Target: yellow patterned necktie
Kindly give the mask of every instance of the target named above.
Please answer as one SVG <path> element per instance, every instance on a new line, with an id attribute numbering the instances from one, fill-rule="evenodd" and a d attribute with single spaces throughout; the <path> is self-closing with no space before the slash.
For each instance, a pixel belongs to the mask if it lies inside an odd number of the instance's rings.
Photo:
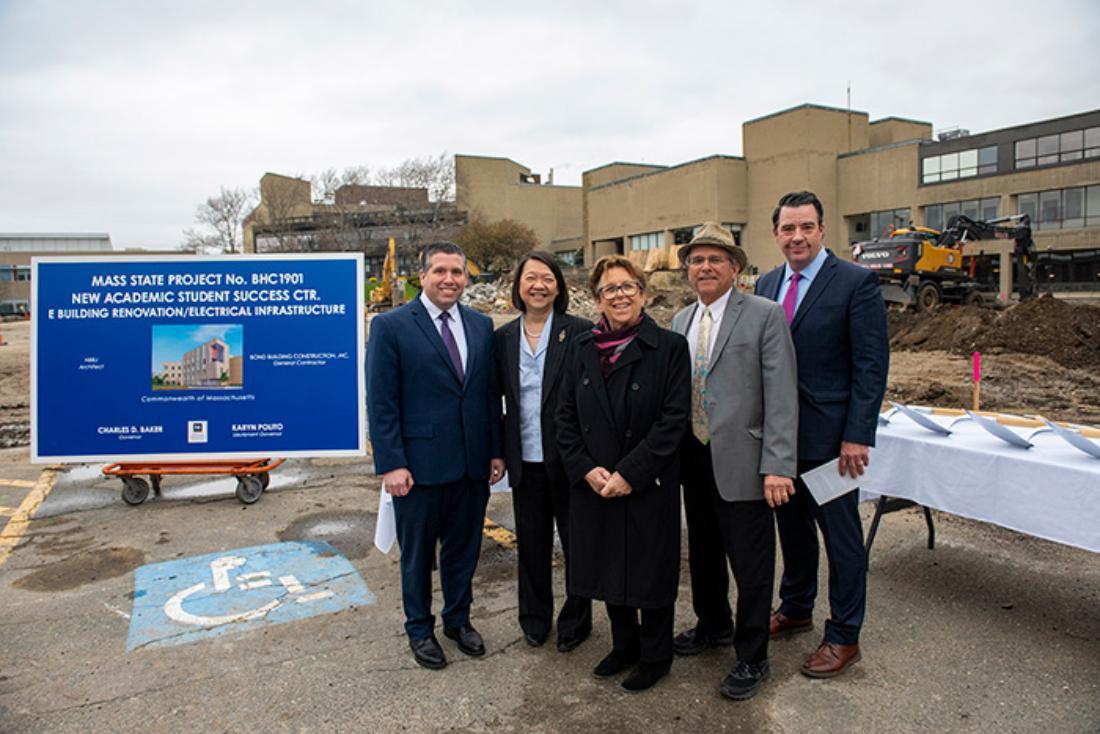
<path id="1" fill-rule="evenodd" d="M 705 386 L 707 374 L 707 363 L 708 349 L 712 324 L 712 317 L 709 307 L 704 307 L 703 313 L 700 320 L 697 337 L 692 377 L 692 429 L 694 434 L 703 445 L 709 443 L 709 427 L 707 414 L 705 408 Z"/>

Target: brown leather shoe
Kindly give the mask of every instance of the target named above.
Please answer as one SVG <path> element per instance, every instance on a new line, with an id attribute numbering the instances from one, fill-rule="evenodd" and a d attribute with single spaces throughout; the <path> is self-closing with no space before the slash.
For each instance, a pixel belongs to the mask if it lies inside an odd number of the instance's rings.
<path id="1" fill-rule="evenodd" d="M 769 623 L 769 635 L 773 638 L 783 637 L 794 633 L 809 631 L 813 626 L 813 622 L 812 618 L 800 620 L 794 620 L 777 611 L 772 613 Z"/>
<path id="2" fill-rule="evenodd" d="M 859 644 L 844 645 L 823 641 L 817 649 L 805 662 L 801 668 L 801 672 L 805 675 L 812 678 L 829 678 L 834 677 L 844 672 L 847 668 L 861 659 Z"/>

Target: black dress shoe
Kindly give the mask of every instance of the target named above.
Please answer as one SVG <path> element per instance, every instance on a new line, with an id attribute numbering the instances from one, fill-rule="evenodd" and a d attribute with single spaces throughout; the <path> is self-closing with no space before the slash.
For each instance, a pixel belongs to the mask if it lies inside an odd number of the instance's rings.
<path id="1" fill-rule="evenodd" d="M 769 662 L 765 660 L 757 664 L 750 664 L 739 661 L 735 667 L 723 680 L 720 685 L 720 693 L 724 696 L 733 700 L 745 700 L 753 697 L 758 691 L 763 682 L 769 677 Z"/>
<path id="2" fill-rule="evenodd" d="M 673 639 L 673 649 L 676 654 L 683 656 L 689 656 L 698 654 L 710 648 L 733 645 L 734 641 L 734 631 L 732 627 L 716 633 L 699 632 L 698 625 L 681 633 Z"/>
<path id="3" fill-rule="evenodd" d="M 434 670 L 441 669 L 447 666 L 447 661 L 443 652 L 434 635 L 430 637 L 418 640 L 410 640 L 409 645 L 413 652 L 416 662 L 423 667 Z"/>
<path id="4" fill-rule="evenodd" d="M 640 663 L 635 669 L 621 684 L 622 688 L 628 691 L 637 692 L 649 689 L 659 680 L 670 672 L 671 660 L 657 663 Z"/>
<path id="5" fill-rule="evenodd" d="M 545 632 L 541 633 L 524 632 L 524 639 L 527 644 L 532 647 L 540 647 L 545 644 L 549 634 Z"/>
<path id="6" fill-rule="evenodd" d="M 470 624 L 466 624 L 459 627 L 452 628 L 448 627 L 444 627 L 444 633 L 446 637 L 457 642 L 458 647 L 464 654 L 474 657 L 479 657 L 485 655 L 485 647 L 481 636 Z"/>
<path id="7" fill-rule="evenodd" d="M 590 629 L 582 634 L 564 635 L 559 637 L 557 643 L 557 648 L 559 652 L 571 652 L 581 645 L 590 636 Z"/>
<path id="8" fill-rule="evenodd" d="M 593 675 L 597 678 L 606 678 L 611 677 L 620 673 L 638 661 L 639 655 L 637 652 L 626 652 L 613 650 L 607 655 L 600 662 L 593 670 Z"/>

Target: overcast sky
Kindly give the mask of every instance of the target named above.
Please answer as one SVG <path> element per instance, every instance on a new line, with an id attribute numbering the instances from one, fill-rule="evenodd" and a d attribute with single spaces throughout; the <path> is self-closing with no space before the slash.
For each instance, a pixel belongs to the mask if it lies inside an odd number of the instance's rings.
<path id="1" fill-rule="evenodd" d="M 850 80 L 853 108 L 880 117 L 901 116 L 976 132 L 1100 108 L 1100 4 L 1097 0 L 865 2 L 679 2 L 546 0 L 542 2 L 201 2 L 0 0 L 0 232 L 109 232 L 115 247 L 175 248 L 200 202 L 223 186 L 254 188 L 265 171 L 295 174 L 363 164 L 375 169 L 444 151 L 509 157 L 544 174 L 553 166 L 557 183 L 579 184 L 582 171 L 616 160 L 672 164 L 716 153 L 741 154 L 741 122 L 805 102 L 844 107 Z"/>

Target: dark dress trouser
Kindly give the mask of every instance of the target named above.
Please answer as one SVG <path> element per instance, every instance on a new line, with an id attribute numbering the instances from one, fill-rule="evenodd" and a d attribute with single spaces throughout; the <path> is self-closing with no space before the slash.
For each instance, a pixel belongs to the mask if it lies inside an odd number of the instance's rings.
<path id="1" fill-rule="evenodd" d="M 784 563 L 784 570 L 780 586 L 780 612 L 792 619 L 806 619 L 811 618 L 817 591 L 819 548 L 817 530 L 820 526 L 827 554 L 829 570 L 828 581 L 830 609 L 830 618 L 825 622 L 825 641 L 846 645 L 858 643 L 866 605 L 866 559 L 861 521 L 858 510 L 858 490 L 854 490 L 820 507 L 800 478 L 796 484 L 796 492 L 790 502 L 775 510 Z M 826 462 L 799 460 L 798 467 L 800 475 Z"/>
<path id="2" fill-rule="evenodd" d="M 674 605 L 654 609 L 623 606 L 606 603 L 611 628 L 613 650 L 633 655 L 637 654 L 643 663 L 662 663 L 671 662 L 673 655 L 672 643 L 674 615 Z"/>
<path id="3" fill-rule="evenodd" d="M 552 579 L 553 538 L 555 521 L 560 536 L 567 569 L 569 561 L 568 524 L 569 488 L 564 480 L 559 483 L 551 482 L 543 463 L 523 462 L 520 485 L 512 489 L 518 546 L 518 586 L 519 622 L 525 633 L 542 636 L 549 633 L 554 611 Z M 591 629 L 591 600 L 568 594 L 558 617 L 558 638 L 586 637 Z"/>
<path id="4" fill-rule="evenodd" d="M 734 643 L 738 661 L 755 664 L 767 660 L 768 628 L 774 583 L 775 548 L 775 530 L 773 512 L 764 499 L 732 502 L 722 499 L 715 484 L 710 446 L 701 444 L 693 435 L 684 441 L 683 462 L 683 483 L 689 539 L 689 563 L 694 610 L 703 632 L 714 633 L 729 630 L 731 611 L 728 599 L 727 558 L 737 586 L 736 621 Z"/>
<path id="5" fill-rule="evenodd" d="M 435 619 L 431 611 L 432 593 L 432 571 L 437 545 L 439 550 L 439 569 L 444 605 L 441 615 L 445 627 L 457 627 L 467 624 L 472 600 L 472 579 L 479 557 L 485 511 L 489 496 L 489 481 L 465 478 L 456 482 L 434 485 L 415 485 L 405 497 L 394 497 L 397 538 L 401 553 L 400 561 L 403 605 L 406 618 L 405 628 L 410 640 L 432 637 Z"/>

